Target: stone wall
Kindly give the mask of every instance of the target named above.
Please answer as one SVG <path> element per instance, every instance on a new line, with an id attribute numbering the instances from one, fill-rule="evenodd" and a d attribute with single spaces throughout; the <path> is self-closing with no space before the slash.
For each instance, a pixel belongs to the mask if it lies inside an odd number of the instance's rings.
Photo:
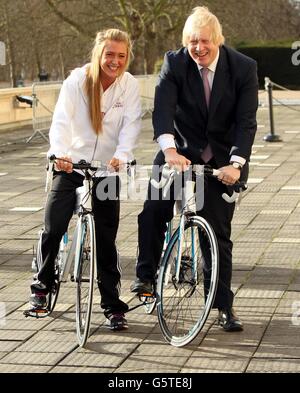
<path id="1" fill-rule="evenodd" d="M 38 128 L 39 124 L 38 123 L 45 120 L 48 121 L 55 107 L 61 85 L 54 82 L 48 82 L 44 83 L 36 83 L 31 86 L 27 87 L 0 89 L 0 131 L 2 130 L 22 127 L 34 123 L 34 127 Z M 153 110 L 153 99 L 157 75 L 142 75 L 136 77 L 139 83 L 140 87 L 143 111 L 143 115 Z M 34 97 L 36 94 L 37 100 L 37 104 L 32 108 L 27 104 L 18 102 L 16 98 L 17 95 Z"/>

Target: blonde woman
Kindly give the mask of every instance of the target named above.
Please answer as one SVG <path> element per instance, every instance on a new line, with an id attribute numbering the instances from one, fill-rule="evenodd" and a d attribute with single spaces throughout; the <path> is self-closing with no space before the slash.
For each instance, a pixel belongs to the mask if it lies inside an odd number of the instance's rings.
<path id="1" fill-rule="evenodd" d="M 64 82 L 56 106 L 50 131 L 50 148 L 47 156 L 54 155 L 64 160 L 57 160 L 52 189 L 49 195 L 45 211 L 45 227 L 42 237 L 42 259 L 39 264 L 39 271 L 32 283 L 30 301 L 31 306 L 39 308 L 46 306 L 46 295 L 51 287 L 54 276 L 54 261 L 58 251 L 60 241 L 67 228 L 72 215 L 76 197 L 76 188 L 82 186 L 83 176 L 79 171 L 73 170 L 72 163 L 83 159 L 89 162 L 96 160 L 106 163 L 117 171 L 120 164 L 133 158 L 133 152 L 141 126 L 141 109 L 138 82 L 126 69 L 129 65 L 132 45 L 129 37 L 126 33 L 117 29 L 109 29 L 97 34 L 90 62 L 81 68 L 76 68 Z M 101 245 L 97 251 L 98 284 L 101 296 L 101 306 L 112 330 L 120 330 L 128 327 L 124 314 L 129 306 L 119 299 L 120 280 L 121 276 L 115 243 L 119 221 L 119 203 L 118 196 L 112 200 L 98 200 L 94 192 L 93 204 L 96 232 L 96 243 Z M 111 181 L 116 183 L 119 190 L 119 176 L 110 176 Z M 100 177 L 99 182 L 103 181 L 107 177 Z"/>

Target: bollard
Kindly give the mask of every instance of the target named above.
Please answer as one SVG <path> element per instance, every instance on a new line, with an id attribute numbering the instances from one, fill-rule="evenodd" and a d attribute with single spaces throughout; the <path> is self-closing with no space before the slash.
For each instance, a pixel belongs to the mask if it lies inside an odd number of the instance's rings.
<path id="1" fill-rule="evenodd" d="M 265 77 L 265 88 L 268 93 L 269 110 L 270 126 L 270 133 L 266 135 L 265 135 L 263 139 L 268 142 L 280 142 L 282 141 L 279 136 L 275 134 L 274 125 L 273 106 L 273 86 L 271 80 L 267 77 Z"/>

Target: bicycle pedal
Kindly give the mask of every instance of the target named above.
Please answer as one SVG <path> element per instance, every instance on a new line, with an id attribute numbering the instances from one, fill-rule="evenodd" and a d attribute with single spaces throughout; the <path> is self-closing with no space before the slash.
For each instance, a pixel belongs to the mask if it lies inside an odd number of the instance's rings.
<path id="1" fill-rule="evenodd" d="M 41 318 L 46 316 L 50 313 L 49 312 L 48 308 L 39 309 L 35 308 L 31 308 L 33 309 L 25 310 L 23 313 L 24 316 L 27 317 L 32 317 Z"/>
<path id="2" fill-rule="evenodd" d="M 141 293 L 137 295 L 140 297 L 150 298 L 154 298 L 154 294 L 152 293 Z"/>

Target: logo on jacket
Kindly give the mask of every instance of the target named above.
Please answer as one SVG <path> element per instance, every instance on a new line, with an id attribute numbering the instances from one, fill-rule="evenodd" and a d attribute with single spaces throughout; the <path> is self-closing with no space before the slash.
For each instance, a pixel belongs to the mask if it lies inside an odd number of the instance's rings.
<path id="1" fill-rule="evenodd" d="M 113 105 L 112 109 L 113 108 L 120 108 L 124 106 L 122 102 L 118 101 Z"/>
<path id="2" fill-rule="evenodd" d="M 292 50 L 296 50 L 295 51 L 292 56 L 292 64 L 295 66 L 299 66 L 300 64 L 300 41 L 297 41 L 292 44 Z"/>

